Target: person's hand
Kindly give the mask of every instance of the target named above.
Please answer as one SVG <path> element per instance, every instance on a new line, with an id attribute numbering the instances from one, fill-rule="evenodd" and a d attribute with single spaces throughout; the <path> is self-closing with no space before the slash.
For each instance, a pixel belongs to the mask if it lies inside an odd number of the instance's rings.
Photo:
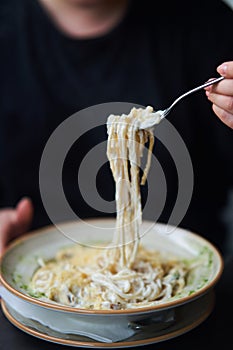
<path id="1" fill-rule="evenodd" d="M 22 198 L 19 202 L 15 208 L 7 208 L 0 210 L 0 256 L 4 251 L 8 242 L 12 240 L 18 236 L 26 232 L 30 225 L 33 217 L 33 206 L 31 200 L 27 198 Z"/>
<path id="2" fill-rule="evenodd" d="M 225 77 L 225 79 L 217 84 L 212 85 L 205 88 L 208 99 L 213 103 L 212 108 L 214 112 L 222 122 L 228 126 L 233 129 L 233 61 L 224 62 L 224 63 L 217 67 L 217 71 L 220 75 Z"/>

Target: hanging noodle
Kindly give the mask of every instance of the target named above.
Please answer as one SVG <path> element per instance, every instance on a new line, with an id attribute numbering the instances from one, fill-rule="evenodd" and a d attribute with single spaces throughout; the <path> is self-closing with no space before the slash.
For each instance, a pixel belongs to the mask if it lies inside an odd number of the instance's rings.
<path id="1" fill-rule="evenodd" d="M 115 233 L 112 241 L 107 250 L 100 254 L 98 249 L 76 246 L 59 251 L 53 261 L 47 262 L 40 261 L 41 266 L 34 274 L 30 287 L 33 292 L 59 303 L 76 307 L 90 309 L 121 309 L 141 307 L 163 302 L 182 291 L 185 285 L 185 281 L 188 270 L 184 263 L 175 259 L 164 261 L 158 252 L 150 251 L 144 248 L 140 243 L 140 227 L 142 220 L 140 185 L 145 184 L 151 161 L 151 156 L 154 142 L 153 129 L 140 130 L 140 123 L 155 116 L 152 107 L 148 106 L 147 108 L 133 108 L 128 115 L 110 115 L 107 121 L 108 139 L 107 153 L 116 187 L 115 195 L 117 216 Z M 147 162 L 141 180 L 140 175 L 141 158 L 147 142 L 149 146 L 147 154 Z"/>
<path id="2" fill-rule="evenodd" d="M 115 196 L 117 213 L 116 222 L 116 232 L 112 242 L 118 247 L 114 250 L 113 262 L 119 261 L 121 268 L 126 267 L 130 268 L 135 260 L 138 249 L 139 241 L 139 230 L 142 220 L 141 197 L 140 190 L 140 186 L 145 184 L 151 161 L 151 156 L 154 143 L 154 136 L 151 130 L 139 130 L 139 122 L 152 113 L 151 106 L 146 109 L 139 109 L 133 108 L 129 114 L 120 116 L 110 115 L 107 122 L 108 132 L 108 139 L 107 154 L 114 179 L 115 180 L 116 190 Z M 140 182 L 140 172 L 141 160 L 145 146 L 149 140 L 149 148 L 146 167 Z"/>

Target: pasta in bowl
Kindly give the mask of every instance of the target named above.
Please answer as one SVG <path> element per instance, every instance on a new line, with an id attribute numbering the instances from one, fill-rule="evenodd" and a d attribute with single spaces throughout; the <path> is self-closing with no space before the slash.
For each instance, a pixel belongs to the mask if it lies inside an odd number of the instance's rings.
<path id="1" fill-rule="evenodd" d="M 77 308 L 100 310 L 122 310 L 145 307 L 150 307 L 190 295 L 202 287 L 208 282 L 210 272 L 212 268 L 212 251 L 206 246 L 200 247 L 197 256 L 189 257 L 180 257 L 173 253 L 165 254 L 154 249 L 148 249 L 145 244 L 140 244 L 136 258 L 130 268 L 121 268 L 114 262 L 108 260 L 109 249 L 102 253 L 105 247 L 97 248 L 75 245 L 59 249 L 54 258 L 47 261 L 40 257 L 38 261 L 39 266 L 33 275 L 30 284 L 23 286 L 32 295 L 42 296 L 47 299 L 60 304 Z"/>
<path id="2" fill-rule="evenodd" d="M 211 243 L 201 236 L 181 228 L 175 228 L 171 234 L 166 234 L 167 226 L 163 224 L 144 221 L 140 227 L 147 233 L 142 237 L 137 258 L 132 268 L 114 271 L 114 266 L 105 270 L 103 257 L 109 250 L 105 249 L 109 243 L 115 223 L 115 219 L 90 219 L 85 222 L 64 223 L 77 240 L 86 236 L 86 243 L 81 245 L 73 242 L 54 227 L 49 227 L 21 238 L 10 246 L 3 258 L 1 279 L 4 286 L 15 294 L 31 302 L 51 308 L 91 313 L 132 313 L 155 309 L 163 309 L 171 305 L 179 305 L 189 301 L 205 293 L 217 282 L 222 272 L 223 264 L 221 255 Z"/>
<path id="3" fill-rule="evenodd" d="M 105 247 L 109 244 L 115 225 L 115 219 L 107 219 L 90 219 L 85 222 L 80 221 L 62 224 L 77 239 L 85 237 L 84 245 L 80 246 L 72 241 L 53 226 L 34 232 L 19 239 L 10 245 L 2 258 L 1 267 L 1 282 L 5 292 L 1 293 L 5 306 L 20 314 L 26 324 L 32 320 L 37 322 L 36 326 L 41 325 L 46 326 L 48 330 L 59 331 L 60 339 L 66 338 L 68 334 L 83 334 L 87 336 L 86 341 L 76 344 L 82 346 L 86 346 L 90 339 L 99 340 L 98 344 L 105 342 L 115 344 L 119 347 L 129 345 L 125 339 L 134 340 L 132 346 L 140 345 L 139 338 L 142 343 L 161 341 L 186 332 L 201 323 L 212 312 L 214 287 L 221 275 L 223 267 L 222 257 L 216 248 L 207 240 L 196 234 L 180 228 L 175 228 L 171 234 L 166 234 L 167 226 L 163 224 L 144 221 L 141 226 L 146 233 L 141 239 L 138 258 L 142 257 L 145 264 L 149 261 L 153 266 L 159 266 L 158 270 L 167 266 L 166 275 L 159 282 L 155 272 L 138 267 L 135 261 L 135 272 L 145 274 L 143 289 L 148 292 L 148 276 L 154 276 L 154 280 L 166 291 L 162 297 L 150 299 L 154 291 L 150 292 L 148 300 L 142 292 L 142 298 L 133 297 L 128 285 L 132 282 L 129 275 L 125 280 L 123 271 L 115 278 L 110 279 L 111 283 L 104 288 L 103 270 L 101 275 L 95 275 L 92 282 L 86 285 L 87 289 L 91 288 L 93 292 L 92 299 L 85 297 L 85 285 L 80 289 L 80 281 L 75 276 L 81 272 L 88 278 L 86 267 L 90 268 L 90 260 L 94 261 L 103 252 L 99 247 Z M 46 288 L 34 288 L 34 284 L 40 272 L 50 268 L 49 273 L 54 277 L 53 285 L 45 282 Z M 81 269 L 77 268 L 69 270 L 69 260 L 73 263 L 72 258 L 80 262 Z M 172 293 L 169 286 L 173 286 L 178 293 Z M 57 271 L 52 265 L 58 260 Z M 71 270 L 72 279 L 68 275 Z M 135 275 L 131 275 L 134 282 Z M 146 260 L 144 255 L 146 250 Z"/>

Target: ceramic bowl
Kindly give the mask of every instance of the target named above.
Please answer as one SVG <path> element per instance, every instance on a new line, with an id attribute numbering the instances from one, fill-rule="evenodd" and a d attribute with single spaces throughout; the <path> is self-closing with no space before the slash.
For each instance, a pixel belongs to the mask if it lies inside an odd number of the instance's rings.
<path id="1" fill-rule="evenodd" d="M 38 267 L 38 256 L 45 260 L 53 258 L 59 249 L 78 241 L 83 244 L 94 245 L 101 242 L 105 245 L 111 240 L 115 224 L 115 219 L 90 219 L 85 222 L 81 221 L 64 223 L 59 225 L 59 229 L 54 226 L 50 226 L 43 229 L 32 232 L 13 242 L 6 251 L 1 260 L 1 294 L 5 309 L 11 310 L 11 315 L 18 314 L 21 318 L 34 321 L 52 331 L 63 335 L 73 335 L 84 336 L 87 342 L 81 340 L 81 346 L 92 346 L 105 343 L 128 346 L 141 345 L 134 342 L 141 341 L 144 345 L 149 338 L 155 340 L 161 337 L 165 339 L 174 336 L 173 329 L 180 334 L 192 328 L 204 320 L 212 310 L 213 302 L 213 288 L 218 281 L 223 271 L 223 259 L 217 248 L 209 241 L 197 234 L 181 228 L 177 228 L 163 224 L 144 221 L 141 228 L 142 232 L 141 242 L 146 248 L 156 250 L 168 257 L 174 255 L 182 259 L 200 259 L 200 267 L 179 296 L 174 297 L 167 301 L 152 306 L 123 310 L 89 310 L 60 305 L 42 298 L 31 296 L 26 287 L 29 283 L 34 272 Z M 189 324 L 183 327 L 181 318 L 188 313 L 193 313 L 193 307 L 196 311 L 196 318 L 191 318 Z M 198 315 L 198 307 L 203 316 Z M 152 330 L 156 337 L 151 337 Z"/>

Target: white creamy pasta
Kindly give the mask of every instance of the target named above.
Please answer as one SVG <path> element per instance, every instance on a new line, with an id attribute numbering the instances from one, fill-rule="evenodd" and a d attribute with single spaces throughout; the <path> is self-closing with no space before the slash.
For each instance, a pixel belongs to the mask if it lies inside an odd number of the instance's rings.
<path id="1" fill-rule="evenodd" d="M 41 267 L 35 272 L 30 286 L 33 292 L 44 296 L 49 299 L 64 305 L 89 309 L 121 309 L 141 307 L 163 302 L 181 292 L 185 285 L 188 268 L 183 262 L 171 258 L 165 260 L 156 252 L 145 249 L 140 242 L 140 227 L 142 220 L 140 185 L 145 184 L 150 165 L 154 140 L 153 129 L 140 129 L 141 123 L 146 124 L 147 120 L 157 117 L 157 122 L 161 121 L 149 105 L 147 108 L 133 108 L 128 115 L 109 115 L 107 122 L 108 140 L 107 153 L 116 187 L 115 195 L 116 203 L 116 228 L 111 244 L 100 254 L 99 250 L 85 247 L 77 246 L 61 250 L 51 262 L 41 262 Z M 141 160 L 146 143 L 148 144 L 147 161 L 142 177 L 140 177 Z"/>
<path id="2" fill-rule="evenodd" d="M 111 250 L 112 254 L 112 259 L 114 263 L 119 263 L 121 268 L 126 267 L 130 268 L 136 257 L 139 241 L 139 229 L 142 219 L 140 186 L 145 184 L 150 165 L 152 151 L 154 143 L 154 136 L 152 130 L 140 129 L 140 123 L 151 117 L 153 110 L 151 106 L 145 109 L 139 108 L 133 108 L 128 115 L 110 115 L 107 122 L 108 134 L 108 139 L 107 154 L 114 179 L 116 188 L 115 192 L 116 208 L 117 215 L 116 220 L 116 232 L 112 243 L 118 247 L 114 250 Z M 140 179 L 140 172 L 141 160 L 146 142 L 149 142 L 149 148 L 146 166 L 143 173 L 142 179 Z"/>

